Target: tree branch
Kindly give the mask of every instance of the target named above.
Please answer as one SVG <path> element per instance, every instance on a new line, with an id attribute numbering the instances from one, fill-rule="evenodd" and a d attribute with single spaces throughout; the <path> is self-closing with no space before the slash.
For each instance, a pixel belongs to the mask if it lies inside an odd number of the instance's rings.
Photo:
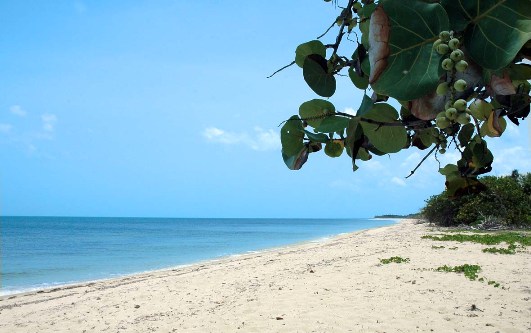
<path id="1" fill-rule="evenodd" d="M 412 176 L 416 171 L 424 162 L 438 147 L 438 145 L 437 145 L 433 147 L 423 158 L 411 172 L 408 176 L 405 177 L 406 179 Z"/>
<path id="2" fill-rule="evenodd" d="M 270 78 L 272 77 L 279 72 L 295 64 L 295 61 L 294 61 L 289 64 L 279 69 L 266 78 Z"/>

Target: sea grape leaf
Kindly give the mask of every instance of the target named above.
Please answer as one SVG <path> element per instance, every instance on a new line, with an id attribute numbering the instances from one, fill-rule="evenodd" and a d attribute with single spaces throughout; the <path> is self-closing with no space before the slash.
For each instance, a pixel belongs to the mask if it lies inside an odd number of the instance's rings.
<path id="1" fill-rule="evenodd" d="M 371 16 L 369 28 L 370 28 L 369 39 L 369 58 L 371 71 L 368 82 L 372 84 L 377 81 L 380 76 L 387 66 L 390 51 L 389 42 L 390 27 L 389 18 L 382 6 L 378 6 Z"/>
<path id="2" fill-rule="evenodd" d="M 330 133 L 343 131 L 348 126 L 350 118 L 334 115 L 325 118 L 316 129 L 317 131 L 325 133 Z"/>
<path id="3" fill-rule="evenodd" d="M 385 68 L 382 72 L 378 73 L 381 68 L 374 69 L 373 65 L 383 53 L 377 50 L 371 54 L 372 43 L 369 49 L 369 58 L 373 57 L 371 61 L 371 86 L 377 93 L 390 96 L 400 100 L 412 100 L 420 97 L 434 90 L 443 71 L 440 65 L 441 57 L 433 48 L 434 41 L 438 39 L 439 32 L 448 29 L 449 24 L 446 12 L 442 6 L 436 3 L 429 3 L 413 0 L 382 0 L 380 4 L 388 17 L 390 26 L 388 42 L 389 54 Z M 378 8 L 371 18 L 371 26 L 370 35 L 376 34 L 376 38 L 383 41 L 382 30 L 373 31 L 372 17 L 377 14 Z"/>
<path id="4" fill-rule="evenodd" d="M 344 148 L 344 144 L 342 140 L 330 140 L 325 146 L 324 151 L 327 156 L 335 158 L 341 156 L 343 152 Z"/>
<path id="5" fill-rule="evenodd" d="M 472 124 L 470 123 L 463 126 L 462 127 L 458 135 L 458 139 L 460 143 L 461 147 L 465 147 L 470 141 L 474 132 L 475 128 L 476 127 Z"/>
<path id="6" fill-rule="evenodd" d="M 512 80 L 530 80 L 531 78 L 531 65 L 527 64 L 509 64 L 508 69 L 509 75 Z"/>
<path id="7" fill-rule="evenodd" d="M 302 122 L 298 116 L 294 115 L 285 123 L 281 129 L 281 135 L 282 153 L 289 157 L 299 154 L 304 145 L 303 142 L 304 134 L 303 129 Z"/>
<path id="8" fill-rule="evenodd" d="M 407 132 L 404 126 L 381 126 L 378 124 L 370 123 L 362 119 L 360 123 L 364 133 L 375 148 L 384 153 L 394 153 L 399 151 L 404 148 L 407 142 Z M 397 123 L 398 113 L 391 105 L 384 103 L 376 103 L 370 111 L 365 114 L 362 118 L 383 122 Z"/>
<path id="9" fill-rule="evenodd" d="M 305 130 L 304 131 L 304 132 L 308 138 L 309 139 L 314 142 L 316 142 L 325 143 L 329 141 L 329 137 L 326 134 L 322 133 L 315 133 Z"/>
<path id="10" fill-rule="evenodd" d="M 358 116 L 362 116 L 368 112 L 370 111 L 374 104 L 373 100 L 367 95 L 365 94 L 363 97 L 362 102 L 356 114 Z"/>
<path id="11" fill-rule="evenodd" d="M 282 155 L 284 161 L 287 167 L 291 170 L 299 170 L 306 162 L 308 158 L 309 152 L 309 148 L 305 145 L 303 145 L 303 146 L 296 154 L 292 155 L 288 155 L 283 152 Z"/>
<path id="12" fill-rule="evenodd" d="M 303 103 L 299 108 L 299 113 L 300 117 L 306 121 L 311 127 L 317 128 L 325 118 L 326 116 L 335 114 L 335 109 L 334 105 L 330 102 L 325 100 L 319 99 L 314 99 Z"/>
<path id="13" fill-rule="evenodd" d="M 355 68 L 350 67 L 348 71 L 349 76 L 354 85 L 359 89 L 363 90 L 367 89 L 369 83 L 368 78 L 363 76 L 359 76 L 354 69 Z"/>
<path id="14" fill-rule="evenodd" d="M 324 58 L 326 57 L 326 48 L 322 42 L 318 40 L 313 40 L 308 42 L 301 44 L 297 47 L 295 52 L 296 54 L 295 61 L 298 66 L 302 68 L 304 64 L 306 57 L 312 54 L 317 54 Z"/>
<path id="15" fill-rule="evenodd" d="M 525 43 L 531 39 L 531 1 L 525 0 L 455 0 L 459 4 L 458 8 L 462 17 L 466 18 L 470 23 L 466 26 L 464 42 L 467 49 L 472 59 L 481 66 L 493 70 L 498 70 L 508 65 L 516 56 Z"/>
<path id="16" fill-rule="evenodd" d="M 492 74 L 489 86 L 493 90 L 495 94 L 500 95 L 513 95 L 517 93 L 514 87 L 507 71 L 503 71 L 500 75 Z"/>
<path id="17" fill-rule="evenodd" d="M 311 54 L 305 58 L 303 66 L 303 75 L 304 79 L 311 89 L 317 94 L 323 97 L 331 97 L 335 93 L 336 87 L 336 80 L 333 74 L 329 73 L 326 59 L 322 56 L 318 54 Z"/>

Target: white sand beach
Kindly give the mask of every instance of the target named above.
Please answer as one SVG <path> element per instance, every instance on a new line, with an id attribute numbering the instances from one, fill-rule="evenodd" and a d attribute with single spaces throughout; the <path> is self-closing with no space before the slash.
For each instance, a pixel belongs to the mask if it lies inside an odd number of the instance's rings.
<path id="1" fill-rule="evenodd" d="M 512 255 L 483 253 L 484 244 L 444 242 L 421 239 L 422 235 L 439 233 L 426 225 L 416 224 L 414 220 L 404 220 L 397 225 L 342 235 L 322 242 L 305 244 L 180 268 L 108 280 L 3 297 L 0 301 L 0 332 L 262 332 L 531 332 L 531 256 L 529 248 Z M 462 274 L 437 272 L 432 269 L 445 265 L 452 266 L 477 263 L 482 269 L 478 276 L 501 283 L 499 289 L 480 281 L 471 281 Z M 409 262 L 381 264 L 379 260 L 395 256 L 409 258 Z"/>

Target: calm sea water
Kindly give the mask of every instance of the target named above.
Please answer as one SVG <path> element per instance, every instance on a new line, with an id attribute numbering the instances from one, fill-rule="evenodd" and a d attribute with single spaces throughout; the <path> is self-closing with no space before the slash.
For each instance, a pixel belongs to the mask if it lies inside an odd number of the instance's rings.
<path id="1" fill-rule="evenodd" d="M 186 219 L 164 218 L 108 218 L 52 217 L 1 217 L 0 221 L 1 251 L 1 294 L 6 294 L 70 283 L 106 278 L 187 264 L 210 259 L 296 243 L 302 241 L 315 240 L 332 235 L 393 224 L 394 220 L 354 219 Z"/>

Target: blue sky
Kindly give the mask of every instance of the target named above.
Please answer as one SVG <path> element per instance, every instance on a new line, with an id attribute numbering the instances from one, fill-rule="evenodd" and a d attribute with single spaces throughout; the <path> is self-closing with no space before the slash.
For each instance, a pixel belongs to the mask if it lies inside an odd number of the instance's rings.
<path id="1" fill-rule="evenodd" d="M 367 217 L 383 213 L 406 213 L 418 211 L 425 199 L 443 190 L 444 178 L 437 173 L 437 163 L 431 159 L 411 178 L 403 179 L 422 157 L 423 152 L 413 149 L 395 155 L 374 158 L 353 174 L 348 156 L 332 159 L 322 154 L 312 154 L 308 163 L 298 172 L 288 170 L 281 159 L 278 124 L 297 112 L 301 102 L 318 97 L 306 86 L 299 67 L 292 67 L 267 80 L 267 75 L 293 60 L 296 46 L 321 34 L 337 14 L 332 5 L 319 1 L 294 0 L 290 1 L 10 1 L 0 2 L 0 197 L 0 215 L 232 217 Z M 528 121 L 519 128 L 511 125 L 501 140 L 491 140 L 496 160 L 494 174 L 505 174 L 515 168 L 531 172 L 529 125 Z M 340 78 L 339 89 L 331 100 L 339 110 L 357 109 L 362 96 L 346 78 Z M 443 163 L 456 158 L 455 152 L 450 151 L 441 158 Z"/>

